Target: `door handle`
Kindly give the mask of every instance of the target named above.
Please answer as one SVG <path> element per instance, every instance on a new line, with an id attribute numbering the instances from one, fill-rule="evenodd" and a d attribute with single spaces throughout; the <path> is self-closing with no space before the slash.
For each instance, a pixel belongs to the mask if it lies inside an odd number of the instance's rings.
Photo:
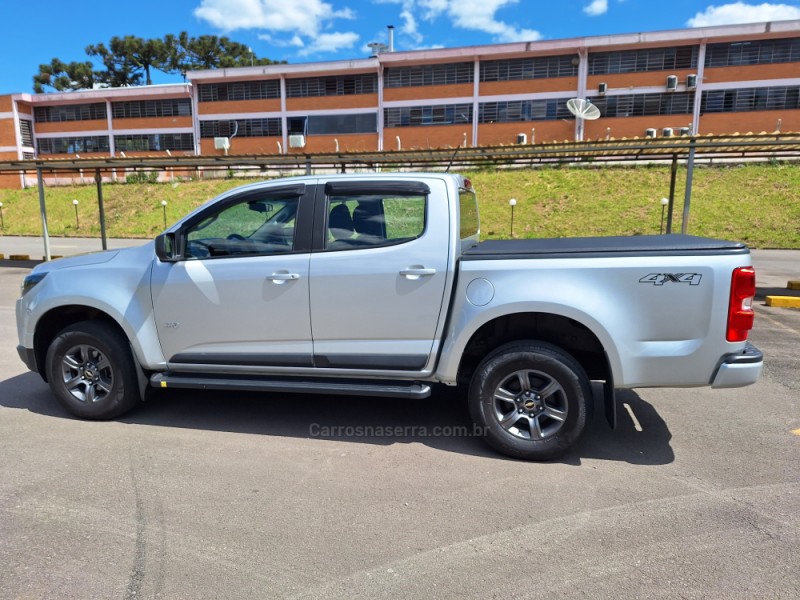
<path id="1" fill-rule="evenodd" d="M 432 268 L 414 267 L 409 267 L 411 268 L 404 269 L 400 271 L 400 275 L 413 280 L 418 279 L 422 277 L 431 276 L 436 273 L 436 269 Z"/>
<path id="2" fill-rule="evenodd" d="M 276 272 L 267 277 L 267 279 L 271 280 L 275 283 L 280 284 L 284 283 L 287 281 L 299 280 L 299 274 L 295 273 L 281 272 Z"/>

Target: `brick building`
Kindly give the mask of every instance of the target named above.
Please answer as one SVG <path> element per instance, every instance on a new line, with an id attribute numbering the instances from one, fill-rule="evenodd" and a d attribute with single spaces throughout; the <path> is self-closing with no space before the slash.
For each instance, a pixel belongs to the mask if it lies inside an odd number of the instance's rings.
<path id="1" fill-rule="evenodd" d="M 387 52 L 365 59 L 292 65 L 287 64 L 189 72 L 189 83 L 34 95 L 25 93 L 0 96 L 0 159 L 195 154 L 212 155 L 227 152 L 234 154 L 345 152 L 546 142 L 551 141 L 631 137 L 693 131 L 702 134 L 773 131 L 800 131 L 800 20 L 778 22 L 404 52 Z M 572 97 L 587 98 L 602 111 L 598 120 L 578 122 L 565 107 Z M 0 186 L 19 187 L 20 175 L 1 175 Z"/>

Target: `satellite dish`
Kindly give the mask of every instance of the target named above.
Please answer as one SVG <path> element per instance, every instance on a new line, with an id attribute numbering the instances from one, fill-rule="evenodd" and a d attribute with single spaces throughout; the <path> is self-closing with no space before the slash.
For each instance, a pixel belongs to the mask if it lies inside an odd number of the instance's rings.
<path id="1" fill-rule="evenodd" d="M 597 120 L 601 115 L 599 108 L 586 99 L 574 98 L 567 101 L 566 105 L 569 111 L 577 118 L 588 120 Z"/>

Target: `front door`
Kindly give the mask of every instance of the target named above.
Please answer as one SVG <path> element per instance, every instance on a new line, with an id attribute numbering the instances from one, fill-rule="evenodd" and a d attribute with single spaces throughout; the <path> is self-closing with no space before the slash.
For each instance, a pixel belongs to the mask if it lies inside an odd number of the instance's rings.
<path id="1" fill-rule="evenodd" d="M 153 301 L 159 339 L 170 368 L 192 370 L 191 365 L 217 365 L 222 371 L 240 368 L 312 366 L 312 348 L 309 312 L 309 250 L 298 231 L 311 225 L 299 219 L 301 198 L 296 189 L 283 192 L 265 188 L 261 190 L 250 190 L 211 207 L 187 224 L 181 233 L 185 247 L 185 259 L 174 263 L 156 261 L 152 278 Z"/>

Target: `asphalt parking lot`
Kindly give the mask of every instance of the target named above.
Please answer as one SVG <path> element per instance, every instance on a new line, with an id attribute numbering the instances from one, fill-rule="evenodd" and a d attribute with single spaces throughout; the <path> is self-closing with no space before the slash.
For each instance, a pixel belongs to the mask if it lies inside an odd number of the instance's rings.
<path id="1" fill-rule="evenodd" d="M 611 432 L 598 411 L 593 426 L 577 450 L 559 462 L 536 464 L 504 459 L 458 429 L 471 427 L 463 398 L 447 389 L 424 401 L 168 391 L 116 422 L 76 421 L 57 405 L 39 376 L 25 371 L 15 352 L 14 302 L 26 269 L 6 264 L 0 268 L 0 599 L 166 598 L 170 599 L 233 598 L 799 598 L 800 582 L 800 311 L 756 305 L 757 321 L 751 338 L 768 360 L 761 381 L 745 389 L 638 390 L 619 393 L 640 426 L 621 408 L 619 430 Z M 788 278 L 800 278 L 800 252 L 761 251 L 754 254 L 761 294 L 784 287 Z M 374 433 L 400 426 L 391 436 Z"/>

